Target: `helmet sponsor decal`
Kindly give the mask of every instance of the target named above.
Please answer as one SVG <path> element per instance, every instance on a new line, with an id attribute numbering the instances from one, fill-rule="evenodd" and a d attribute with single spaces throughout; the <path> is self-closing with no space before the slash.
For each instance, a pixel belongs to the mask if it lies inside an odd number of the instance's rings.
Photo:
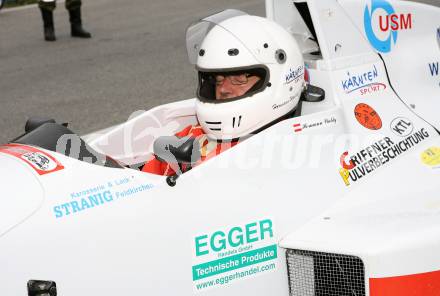
<path id="1" fill-rule="evenodd" d="M 278 250 L 275 237 L 273 220 L 269 219 L 263 219 L 216 229 L 210 231 L 206 231 L 197 235 L 192 238 L 193 244 L 193 256 L 192 275 L 194 291 L 200 292 L 217 287 L 226 286 L 238 281 L 275 271 L 278 264 Z"/>
<path id="2" fill-rule="evenodd" d="M 433 146 L 423 151 L 420 156 L 422 163 L 430 167 L 435 168 L 440 168 L 440 147 Z"/>
<path id="3" fill-rule="evenodd" d="M 392 5 L 386 0 L 371 0 L 370 6 L 366 5 L 364 12 L 364 27 L 366 35 L 371 45 L 378 51 L 384 53 L 390 52 L 397 41 L 399 31 L 412 29 L 413 22 L 412 13 L 397 13 Z"/>
<path id="4" fill-rule="evenodd" d="M 298 66 L 300 67 L 294 68 L 295 69 L 290 68 L 288 73 L 285 74 L 285 84 L 289 84 L 293 82 L 298 82 L 302 76 L 303 77 L 304 77 L 305 69 L 304 71 L 305 67 L 302 65 Z"/>
<path id="5" fill-rule="evenodd" d="M 385 137 L 373 143 L 361 150 L 349 155 L 348 151 L 345 151 L 340 158 L 340 166 L 339 173 L 346 186 L 358 181 L 375 171 L 375 170 L 392 161 L 404 153 L 417 145 L 426 139 L 430 137 L 429 133 L 423 128 L 411 134 L 399 141 L 392 140 L 390 137 Z"/>
<path id="6" fill-rule="evenodd" d="M 278 104 L 274 104 L 272 105 L 272 109 L 275 110 L 277 109 L 285 106 L 296 99 L 298 97 L 292 96 L 290 96 L 289 99 L 285 100 L 285 101 Z"/>
<path id="7" fill-rule="evenodd" d="M 341 81 L 343 91 L 348 94 L 355 92 L 359 93 L 360 95 L 364 95 L 380 91 L 386 89 L 386 84 L 378 82 L 378 71 L 375 65 L 372 66 L 374 67 L 363 72 L 352 74 L 349 72 L 347 72 L 347 77 Z"/>
<path id="8" fill-rule="evenodd" d="M 71 216 L 97 208 L 100 208 L 114 202 L 121 200 L 130 199 L 137 196 L 143 192 L 151 190 L 155 186 L 150 183 L 144 183 L 144 184 L 135 182 L 131 177 L 120 177 L 122 178 L 107 181 L 84 188 L 78 188 L 76 191 L 72 192 L 66 197 L 64 202 L 53 206 L 53 214 L 56 219 L 66 218 L 67 216 Z"/>
<path id="9" fill-rule="evenodd" d="M 0 146 L 0 152 L 16 157 L 23 161 L 33 168 L 39 175 L 43 175 L 47 174 L 64 169 L 64 166 L 59 162 L 52 156 L 45 152 L 34 147 L 18 144 L 9 144 Z"/>
<path id="10" fill-rule="evenodd" d="M 337 123 L 337 119 L 334 116 L 326 118 L 321 119 L 311 120 L 309 122 L 301 123 L 295 123 L 293 124 L 293 128 L 295 133 L 301 132 L 304 130 L 306 130 L 320 127 L 324 127 L 329 125 L 333 125 Z"/>
<path id="11" fill-rule="evenodd" d="M 363 103 L 361 103 L 355 106 L 354 113 L 356 118 L 359 123 L 360 124 L 366 128 L 372 130 L 377 130 L 381 129 L 382 125 L 382 121 L 380 116 L 379 115 L 372 107 L 367 104 Z"/>

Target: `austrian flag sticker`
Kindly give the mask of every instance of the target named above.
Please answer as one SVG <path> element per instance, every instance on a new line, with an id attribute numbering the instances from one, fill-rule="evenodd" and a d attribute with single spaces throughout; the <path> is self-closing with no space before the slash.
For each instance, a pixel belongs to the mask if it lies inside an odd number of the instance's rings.
<path id="1" fill-rule="evenodd" d="M 298 132 L 302 131 L 302 129 L 301 124 L 297 123 L 293 125 L 294 131 L 294 132 Z"/>

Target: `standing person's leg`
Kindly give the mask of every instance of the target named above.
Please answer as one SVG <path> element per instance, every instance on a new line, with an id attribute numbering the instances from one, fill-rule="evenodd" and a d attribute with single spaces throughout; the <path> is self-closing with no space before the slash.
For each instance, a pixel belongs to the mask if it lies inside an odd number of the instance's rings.
<path id="1" fill-rule="evenodd" d="M 38 4 L 41 12 L 44 26 L 44 37 L 46 41 L 56 41 L 54 26 L 53 16 L 53 12 L 56 6 L 56 4 L 55 0 L 39 0 Z"/>
<path id="2" fill-rule="evenodd" d="M 69 12 L 71 27 L 71 36 L 74 37 L 87 38 L 91 38 L 91 34 L 89 32 L 85 31 L 83 27 L 82 28 L 81 7 L 81 0 L 66 0 L 65 4 L 66 8 Z"/>

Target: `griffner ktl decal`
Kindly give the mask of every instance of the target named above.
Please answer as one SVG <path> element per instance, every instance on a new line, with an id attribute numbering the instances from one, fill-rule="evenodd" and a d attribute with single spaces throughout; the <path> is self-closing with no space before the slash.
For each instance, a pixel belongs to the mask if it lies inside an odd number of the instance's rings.
<path id="1" fill-rule="evenodd" d="M 395 142 L 388 137 L 385 137 L 369 146 L 350 156 L 347 162 L 348 151 L 343 153 L 340 160 L 341 164 L 341 168 L 339 172 L 346 186 L 350 186 L 351 182 L 356 182 L 365 176 L 367 176 L 378 168 L 395 159 L 400 155 L 429 137 L 429 133 L 424 128 L 412 134 L 408 137 L 398 142 Z"/>

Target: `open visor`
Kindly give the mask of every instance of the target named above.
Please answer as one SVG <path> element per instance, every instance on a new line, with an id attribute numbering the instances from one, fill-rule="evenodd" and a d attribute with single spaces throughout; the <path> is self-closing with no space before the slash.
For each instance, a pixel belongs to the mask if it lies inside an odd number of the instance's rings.
<path id="1" fill-rule="evenodd" d="M 186 32 L 186 40 L 187 52 L 190 63 L 194 65 L 196 64 L 198 55 L 200 48 L 202 42 L 211 29 L 220 23 L 230 18 L 248 14 L 241 11 L 232 9 L 228 9 L 200 20 L 193 23 L 189 26 Z"/>
<path id="2" fill-rule="evenodd" d="M 205 102 L 218 103 L 223 103 L 237 100 L 255 95 L 255 94 L 263 91 L 267 86 L 269 79 L 269 71 L 265 65 L 256 65 L 248 67 L 243 67 L 235 69 L 221 70 L 213 70 L 207 71 L 199 68 L 199 83 L 197 93 L 198 99 Z M 238 95 L 234 96 L 229 95 L 225 98 L 217 97 L 222 95 L 220 89 L 218 94 L 215 92 L 217 87 L 221 89 L 222 83 L 227 83 L 230 88 L 241 88 Z"/>

